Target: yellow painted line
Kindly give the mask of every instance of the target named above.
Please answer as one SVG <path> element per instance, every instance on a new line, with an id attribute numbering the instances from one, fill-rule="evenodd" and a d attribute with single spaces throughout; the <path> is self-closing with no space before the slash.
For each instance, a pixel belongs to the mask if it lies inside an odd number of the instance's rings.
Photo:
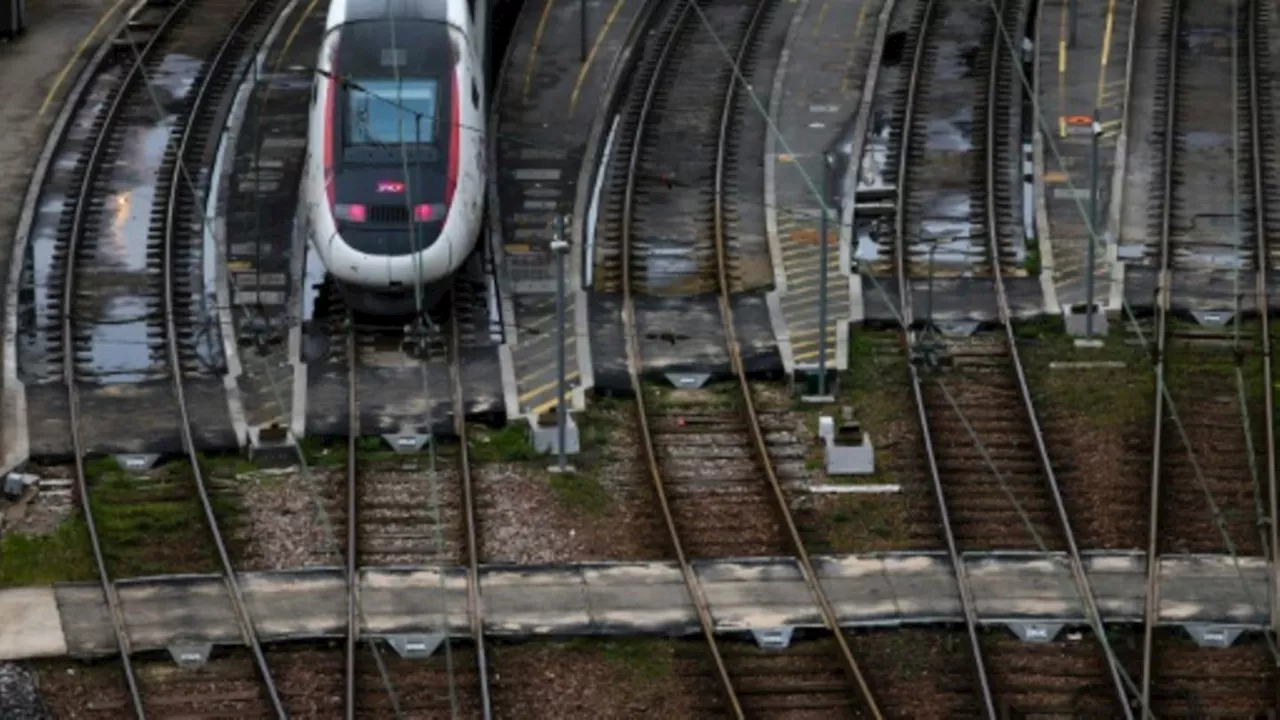
<path id="1" fill-rule="evenodd" d="M 301 26 L 311 14 L 317 5 L 319 0 L 311 0 L 308 6 L 295 22 L 279 54 L 277 55 L 276 62 L 273 66 L 272 73 L 274 74 L 287 55 L 300 30 Z"/>
<path id="2" fill-rule="evenodd" d="M 543 11 L 540 17 L 531 46 L 529 57 L 527 61 L 523 89 L 522 100 L 527 100 L 530 90 L 538 53 L 551 10 L 554 4 L 554 0 L 546 0 Z"/>
<path id="3" fill-rule="evenodd" d="M 858 42 L 864 27 L 868 3 L 864 2 L 860 4 L 859 11 L 857 16 L 853 39 L 850 50 L 842 75 L 842 86 L 841 91 L 846 94 L 850 92 L 850 83 L 849 76 L 856 57 L 856 51 L 858 46 Z M 819 28 L 822 24 L 822 18 L 819 18 Z M 825 14 L 826 7 L 824 4 L 823 13 Z"/>
<path id="4" fill-rule="evenodd" d="M 115 15 L 127 0 L 116 0 L 115 4 L 103 15 L 73 51 L 71 56 L 59 72 L 48 92 L 38 112 L 37 117 L 42 116 L 53 102 L 55 96 L 71 70 L 90 43 L 97 34 L 106 24 L 109 19 Z"/>
<path id="5" fill-rule="evenodd" d="M 1066 40 L 1067 35 L 1068 7 L 1064 2 L 1060 15 L 1060 34 L 1058 44 L 1058 67 L 1059 107 L 1060 113 L 1065 110 L 1066 98 L 1065 77 L 1067 65 Z M 1066 138 L 1067 132 L 1064 120 L 1060 117 L 1059 126 L 1060 136 Z"/>
<path id="6" fill-rule="evenodd" d="M 801 362 L 816 359 L 819 353 L 815 349 L 815 351 L 803 353 L 795 353 L 793 356 L 793 360 Z M 829 348 L 828 357 L 834 362 L 834 348 Z"/>
<path id="7" fill-rule="evenodd" d="M 1066 182 L 1069 176 L 1065 173 L 1060 171 L 1050 171 L 1045 173 L 1044 172 L 1043 181 L 1048 184 L 1058 184 Z"/>
<path id="8" fill-rule="evenodd" d="M 534 365 L 535 371 L 527 373 L 521 373 L 518 369 L 518 374 L 534 375 L 541 370 L 546 370 L 545 366 L 538 366 L 539 361 L 549 360 L 553 352 L 558 349 L 554 335 L 539 335 L 538 338 L 544 338 L 548 341 L 540 344 L 542 345 L 528 354 L 519 356 L 516 360 L 517 367 L 522 366 L 526 368 Z M 575 336 L 570 329 L 566 334 L 566 339 L 565 343 L 567 352 L 572 352 L 575 342 Z M 533 343 L 526 344 L 522 343 L 519 347 L 527 347 Z"/>
<path id="9" fill-rule="evenodd" d="M 273 75 L 279 70 L 280 66 L 288 55 L 289 50 L 296 39 L 304 22 L 311 14 L 318 4 L 319 0 L 312 0 L 295 22 L 276 57 L 271 69 Z M 268 102 L 275 87 L 275 84 L 268 84 L 263 97 L 263 106 Z M 328 178 L 325 183 L 332 182 Z"/>
<path id="10" fill-rule="evenodd" d="M 559 398 L 553 398 L 532 408 L 532 414 L 536 416 L 540 415 L 550 410 L 558 405 Z M 572 410 L 572 397 L 571 392 L 565 394 L 565 404 L 568 409 Z"/>
<path id="11" fill-rule="evenodd" d="M 628 0 L 615 0 L 614 6 L 598 34 L 586 60 L 582 65 L 572 93 L 569 112 L 570 116 L 575 112 L 582 86 L 603 41 L 610 28 L 615 21 L 621 9 Z"/>
<path id="12" fill-rule="evenodd" d="M 1097 105 L 1101 107 L 1103 99 L 1106 75 L 1109 59 L 1114 23 L 1114 15 L 1116 0 L 1109 0 L 1102 46 L 1098 85 Z"/>
<path id="13" fill-rule="evenodd" d="M 234 272 L 251 270 L 253 266 L 252 262 L 248 260 L 231 260 L 227 262 L 227 270 Z"/>
<path id="14" fill-rule="evenodd" d="M 519 399 L 522 404 L 540 395 L 544 394 L 553 390 L 557 384 L 558 380 L 553 380 L 520 395 Z M 575 370 L 566 374 L 566 382 L 574 382 L 580 375 L 579 371 Z"/>
<path id="15" fill-rule="evenodd" d="M 829 8 L 829 0 L 824 0 L 818 14 L 813 33 L 814 37 L 820 36 L 824 28 L 824 21 Z"/>

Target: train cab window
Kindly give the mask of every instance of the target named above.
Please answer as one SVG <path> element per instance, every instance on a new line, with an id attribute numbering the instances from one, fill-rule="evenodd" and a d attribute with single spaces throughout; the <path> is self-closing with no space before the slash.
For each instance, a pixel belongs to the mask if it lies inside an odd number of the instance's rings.
<path id="1" fill-rule="evenodd" d="M 430 79 L 415 78 L 403 80 L 398 86 L 395 80 L 360 79 L 357 86 L 350 87 L 348 95 L 348 117 L 346 139 L 348 145 L 396 145 L 402 143 L 431 144 L 435 140 L 437 105 L 437 82 Z"/>

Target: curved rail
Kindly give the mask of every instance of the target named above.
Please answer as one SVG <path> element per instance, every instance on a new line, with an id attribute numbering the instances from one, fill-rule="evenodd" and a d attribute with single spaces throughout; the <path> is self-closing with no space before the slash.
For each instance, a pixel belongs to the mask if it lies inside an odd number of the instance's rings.
<path id="1" fill-rule="evenodd" d="M 1165 382 L 1170 313 L 1172 309 L 1174 192 L 1176 179 L 1173 164 L 1177 150 L 1176 133 L 1182 11 L 1181 0 L 1171 0 L 1165 39 L 1167 56 L 1164 83 L 1164 115 L 1158 241 L 1160 245 L 1160 270 L 1156 311 L 1155 348 L 1156 393 L 1154 411 L 1145 612 L 1142 657 L 1141 697 L 1144 707 L 1149 703 L 1153 676 L 1155 634 L 1159 608 L 1160 526 L 1162 479 L 1167 467 L 1163 462 L 1166 396 L 1168 392 Z M 1267 197 L 1263 165 L 1267 150 L 1263 138 L 1262 93 L 1258 52 L 1259 36 L 1268 31 L 1258 25 L 1258 6 L 1251 0 L 1245 0 L 1243 10 L 1248 15 L 1245 36 L 1247 62 L 1241 67 L 1247 73 L 1248 145 L 1251 166 L 1249 177 L 1253 191 L 1257 273 L 1255 287 L 1255 304 L 1261 326 L 1262 376 L 1269 385 L 1272 373 L 1268 286 L 1269 256 L 1266 209 Z M 1277 547 L 1277 482 L 1273 392 L 1269 386 L 1264 389 L 1266 468 L 1269 512 L 1271 563 L 1275 562 Z M 1270 592 L 1273 608 L 1276 600 L 1277 579 L 1273 572 Z M 1227 534 L 1226 523 L 1218 522 L 1218 531 Z M 1235 555 L 1229 539 L 1228 550 Z"/>
<path id="2" fill-rule="evenodd" d="M 259 672 L 277 717 L 287 717 L 260 643 L 213 510 L 200 466 L 199 454 L 194 442 L 183 381 L 174 306 L 175 292 L 174 282 L 176 237 L 179 233 L 178 194 L 184 186 L 182 182 L 185 165 L 182 161 L 196 128 L 198 115 L 203 104 L 209 101 L 214 79 L 220 66 L 234 59 L 231 47 L 244 39 L 243 31 L 262 0 L 250 0 L 229 29 L 215 54 L 206 64 L 207 69 L 196 93 L 176 150 L 176 157 L 166 205 L 164 232 L 164 305 L 166 329 L 166 348 L 171 368 L 175 394 L 180 416 L 179 429 L 184 449 L 190 463 L 200 502 L 216 548 L 233 605 L 246 641 L 250 646 Z"/>
<path id="3" fill-rule="evenodd" d="M 908 365 L 913 395 L 921 427 L 928 467 L 948 552 L 960 596 L 961 604 L 983 705 L 989 718 L 997 717 L 977 629 L 976 607 L 951 522 L 936 455 L 919 370 L 912 361 Z M 909 346 L 912 340 L 913 306 L 907 262 L 906 231 L 906 215 L 907 199 L 906 181 L 911 129 L 914 123 L 915 105 L 925 53 L 926 43 L 936 0 L 923 0 L 920 25 L 907 82 L 905 107 L 902 120 L 902 140 L 898 158 L 895 205 L 894 236 L 897 275 L 904 333 L 903 342 Z"/>
<path id="4" fill-rule="evenodd" d="M 734 99 L 738 84 L 735 76 L 729 84 L 724 101 L 718 134 L 714 176 L 713 217 L 720 314 L 732 371 L 738 382 L 746 424 L 760 465 L 764 471 L 778 510 L 795 551 L 804 581 L 820 608 L 825 624 L 836 640 L 844 669 L 853 681 L 872 716 L 878 719 L 883 716 L 840 625 L 839 620 L 819 580 L 786 500 L 759 421 L 736 334 L 732 306 L 724 196 L 725 174 L 729 148 L 729 136 L 733 117 Z M 750 48 L 750 42 L 769 4 L 767 0 L 762 0 L 757 4 L 734 62 L 737 67 L 741 67 Z M 827 198 L 821 198 L 824 213 Z M 825 334 L 827 328 L 819 328 L 819 332 Z M 824 236 L 819 242 L 828 242 Z"/>
<path id="5" fill-rule="evenodd" d="M 1068 564 L 1088 620 L 1104 650 L 1113 685 L 1126 718 L 1132 717 L 1128 694 L 1116 659 L 1108 644 L 1090 581 L 1086 575 L 1060 488 L 1050 459 L 1018 349 L 1000 259 L 1000 217 L 997 204 L 997 163 L 1000 84 L 1005 12 L 1010 6 L 1000 2 L 990 43 L 992 56 L 987 80 L 986 97 L 984 177 L 986 188 L 983 211 L 998 315 L 1023 411 L 1034 440 L 1037 456 L 1067 548 Z M 952 529 L 939 470 L 934 453 L 920 375 L 913 363 L 910 370 L 914 394 L 923 431 L 932 479 L 950 554 L 955 567 L 984 707 L 990 717 L 995 717 L 995 707 L 976 629 L 976 618 L 971 592 L 963 573 L 959 551 Z M 924 12 L 925 17 L 917 43 L 909 85 L 902 146 L 899 152 L 897 195 L 898 210 L 895 219 L 895 244 L 899 285 L 901 289 L 904 319 L 908 339 L 912 321 L 906 233 L 907 167 L 913 115 L 930 16 L 933 11 L 932 3 Z"/>
<path id="6" fill-rule="evenodd" d="M 353 315 L 348 311 L 347 316 L 348 403 L 347 484 L 347 538 L 345 558 L 347 585 L 347 627 L 345 653 L 345 688 L 344 705 L 346 720 L 353 720 L 356 715 L 356 660 L 359 631 L 358 614 L 358 531 L 358 469 L 357 465 L 358 441 L 361 435 L 359 417 L 358 392 L 358 370 L 355 326 Z"/>
<path id="7" fill-rule="evenodd" d="M 1259 260 L 1257 284 L 1259 314 L 1261 326 L 1263 377 L 1269 381 L 1272 377 L 1272 346 L 1270 338 L 1269 273 L 1270 264 L 1265 204 L 1266 190 L 1263 179 L 1264 147 L 1261 130 L 1263 118 L 1259 80 L 1258 39 L 1261 33 L 1258 27 L 1259 14 L 1257 0 L 1246 0 L 1248 16 L 1247 39 L 1247 70 L 1249 77 L 1250 139 L 1253 159 L 1251 176 L 1255 201 L 1255 228 L 1257 247 L 1256 254 Z M 1264 391 L 1266 464 L 1268 495 L 1268 504 L 1270 508 L 1271 560 L 1274 564 L 1280 549 L 1280 517 L 1277 512 L 1277 478 L 1274 412 L 1274 392 Z M 1272 576 L 1272 608 L 1280 602 L 1280 589 L 1274 584 L 1280 581 L 1273 571 Z M 1273 609 L 1273 633 L 1280 621 Z M 1277 688 L 1278 698 L 1280 702 L 1280 688 Z"/>
<path id="8" fill-rule="evenodd" d="M 158 41 L 186 9 L 186 2 L 179 2 L 172 7 L 155 30 L 147 44 L 140 49 L 109 105 L 105 108 L 101 131 L 95 139 L 87 157 L 83 178 L 78 190 L 69 239 L 68 256 L 62 306 L 62 344 L 68 358 L 63 363 L 63 375 L 68 394 L 68 410 L 77 488 L 100 581 L 103 588 L 132 703 L 137 717 L 141 720 L 146 716 L 131 658 L 131 649 L 116 589 L 107 569 L 91 505 L 84 462 L 84 441 L 82 437 L 75 363 L 70 357 L 74 347 L 74 311 L 76 252 L 89 211 L 94 179 L 106 147 L 112 125 L 121 113 L 124 97 L 142 73 L 144 63 Z"/>
<path id="9" fill-rule="evenodd" d="M 1144 610 L 1142 648 L 1142 707 L 1151 705 L 1152 648 L 1156 638 L 1156 622 L 1160 608 L 1160 485 L 1162 446 L 1165 434 L 1165 352 L 1172 274 L 1169 236 L 1172 214 L 1169 210 L 1174 200 L 1174 178 L 1170 166 L 1174 157 L 1174 113 L 1177 96 L 1173 93 L 1178 81 L 1178 27 L 1180 23 L 1179 0 L 1170 0 L 1172 5 L 1169 31 L 1169 64 L 1165 105 L 1165 146 L 1160 150 L 1164 164 L 1161 181 L 1160 256 L 1160 278 L 1156 284 L 1159 298 L 1156 305 L 1156 397 L 1155 422 L 1152 431 L 1151 470 L 1151 508 L 1147 520 L 1147 606 Z"/>
<path id="10" fill-rule="evenodd" d="M 1019 390 L 1019 395 L 1035 441 L 1038 456 L 1068 550 L 1069 566 L 1088 621 L 1096 637 L 1103 647 L 1114 688 L 1126 718 L 1133 718 L 1128 691 L 1117 659 L 1109 645 L 1092 585 L 1085 571 L 1079 548 L 1048 451 L 1020 356 L 1012 322 L 999 254 L 999 229 L 1001 225 L 996 201 L 997 107 L 996 99 L 1003 90 L 999 85 L 1001 50 L 1006 48 L 1002 40 L 1003 18 L 997 15 L 987 96 L 985 177 L 987 186 L 985 211 L 990 254 L 1000 322 L 1003 327 Z M 1010 57 L 1009 62 L 1016 62 L 1018 58 Z M 1010 0 L 1004 0 L 1003 9 Z"/>
<path id="11" fill-rule="evenodd" d="M 479 583 L 479 545 L 477 537 L 473 488 L 466 423 L 465 391 L 461 355 L 462 343 L 461 324 L 457 314 L 456 294 L 451 288 L 450 295 L 451 312 L 450 367 L 455 432 L 459 439 L 460 466 L 459 470 L 463 492 L 465 532 L 468 562 L 467 586 L 468 614 L 473 639 L 476 649 L 483 719 L 488 720 L 492 717 L 492 713 Z"/>
<path id="12" fill-rule="evenodd" d="M 668 61 L 678 35 L 689 14 L 689 4 L 697 0 L 681 0 L 681 5 L 671 11 L 680 13 L 663 43 L 653 75 L 639 112 L 636 131 L 629 158 L 623 204 L 621 242 L 621 278 L 623 301 L 622 314 L 631 388 L 636 400 L 636 409 L 646 464 L 683 577 L 697 611 L 701 628 L 708 645 L 722 690 L 733 713 L 737 718 L 746 718 L 719 648 L 715 633 L 715 626 L 705 595 L 685 553 L 665 489 L 649 423 L 641 374 L 642 362 L 636 325 L 634 301 L 632 294 L 629 250 L 635 183 L 646 120 L 652 106 L 663 70 Z"/>
<path id="13" fill-rule="evenodd" d="M 1176 105 L 1176 85 L 1178 69 L 1180 9 L 1178 0 L 1171 0 L 1169 34 L 1166 100 L 1162 158 L 1161 215 L 1159 235 L 1160 251 L 1160 271 L 1157 287 L 1158 298 L 1156 314 L 1155 351 L 1156 396 L 1154 402 L 1152 465 L 1150 484 L 1149 533 L 1147 554 L 1146 603 L 1144 610 L 1144 630 L 1142 658 L 1141 701 L 1143 707 L 1149 707 L 1152 671 L 1154 636 L 1159 607 L 1159 510 L 1164 414 L 1164 377 L 1168 311 L 1170 306 L 1172 270 L 1170 241 L 1173 192 L 1173 175 L 1171 166 L 1175 144 L 1174 126 Z"/>

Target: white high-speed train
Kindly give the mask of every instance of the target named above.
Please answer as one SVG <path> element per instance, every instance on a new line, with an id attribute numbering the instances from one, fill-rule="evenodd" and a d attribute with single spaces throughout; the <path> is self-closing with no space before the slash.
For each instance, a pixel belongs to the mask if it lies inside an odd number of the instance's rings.
<path id="1" fill-rule="evenodd" d="M 473 252 L 481 227 L 485 186 L 485 81 L 482 68 L 483 38 L 473 16 L 473 0 L 331 0 L 310 108 L 307 153 L 300 200 L 309 240 L 348 303 L 355 311 L 381 315 L 412 314 L 420 296 L 425 306 L 433 304 L 448 290 L 450 278 Z"/>

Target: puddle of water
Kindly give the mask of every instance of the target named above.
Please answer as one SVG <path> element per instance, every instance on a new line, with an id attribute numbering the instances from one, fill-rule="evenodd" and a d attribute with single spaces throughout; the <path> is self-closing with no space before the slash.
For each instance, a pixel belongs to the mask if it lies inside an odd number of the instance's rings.
<path id="1" fill-rule="evenodd" d="M 953 196 L 938 204 L 957 209 L 964 207 L 964 214 L 951 214 L 927 218 L 921 222 L 919 233 L 910 243 L 908 251 L 912 261 L 928 265 L 931 252 L 934 271 L 938 274 L 972 276 L 972 265 L 985 257 L 986 249 L 983 239 L 971 238 L 972 227 L 967 214 L 968 199 Z"/>
<path id="2" fill-rule="evenodd" d="M 890 125 L 887 113 L 878 110 L 872 120 L 868 135 L 864 143 L 863 155 L 860 159 L 857 190 L 885 187 L 889 184 L 886 177 L 890 160 L 889 149 Z"/>
<path id="3" fill-rule="evenodd" d="M 106 300 L 101 307 L 101 315 L 97 317 L 91 335 L 92 339 L 88 361 L 95 373 L 94 379 L 107 383 L 137 382 L 155 376 L 148 339 L 146 318 L 149 310 L 147 300 L 134 296 L 117 296 Z"/>
<path id="4" fill-rule="evenodd" d="M 927 135 L 926 146 L 928 150 L 961 153 L 972 152 L 972 145 L 970 138 L 972 127 L 972 110 L 968 108 L 958 108 L 952 117 L 944 119 L 931 119 L 926 123 Z"/>
<path id="5" fill-rule="evenodd" d="M 652 290 L 675 288 L 688 283 L 689 279 L 698 275 L 700 269 L 698 261 L 687 245 L 682 246 L 683 240 L 671 239 L 665 241 L 663 246 L 651 240 L 647 243 L 648 248 L 644 269 L 645 284 Z"/>
<path id="6" fill-rule="evenodd" d="M 1208 131 L 1191 131 L 1180 133 L 1178 137 L 1181 143 L 1190 148 L 1209 148 L 1230 145 L 1231 141 L 1231 136 L 1225 133 Z"/>
<path id="7" fill-rule="evenodd" d="M 1144 259 L 1148 255 L 1149 249 L 1145 244 L 1122 244 L 1117 246 L 1117 256 L 1119 260 L 1128 261 L 1136 261 Z"/>
<path id="8" fill-rule="evenodd" d="M 855 260 L 860 263 L 874 263 L 887 261 L 889 257 L 887 247 L 883 252 L 874 229 L 870 223 L 859 222 L 856 231 L 856 241 Z"/>

